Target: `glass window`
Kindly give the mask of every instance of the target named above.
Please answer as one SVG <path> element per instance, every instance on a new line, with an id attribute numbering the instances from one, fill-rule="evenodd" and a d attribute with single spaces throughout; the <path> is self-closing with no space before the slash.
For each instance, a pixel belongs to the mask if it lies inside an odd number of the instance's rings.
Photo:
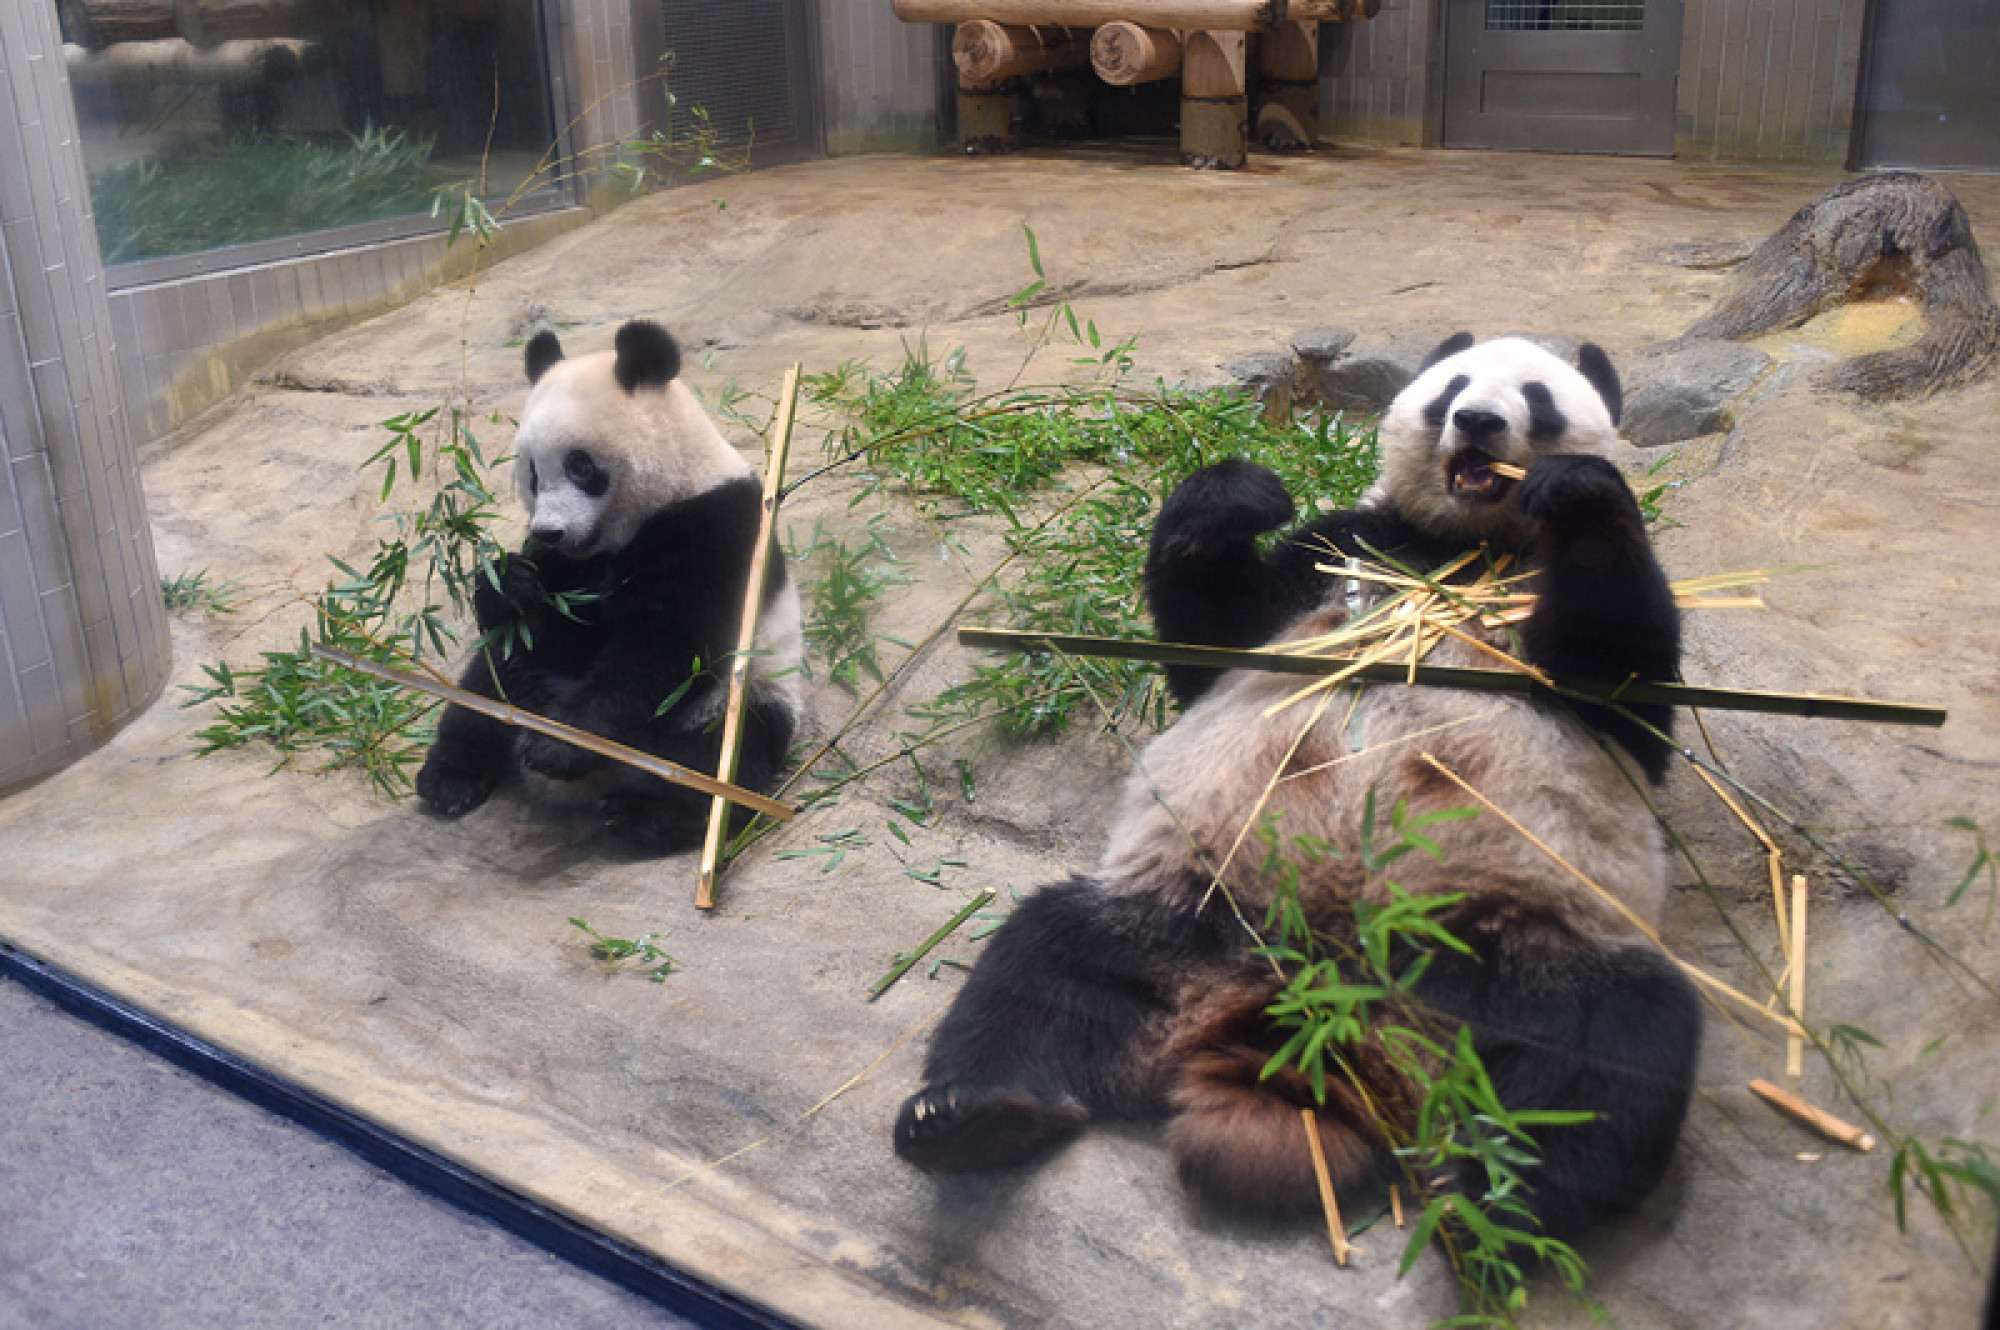
<path id="1" fill-rule="evenodd" d="M 99 236 L 107 265 L 182 256 L 362 223 L 445 213 L 466 190 L 491 201 L 552 182 L 535 174 L 554 135 L 539 5 L 527 0 L 59 0 L 59 12 Z"/>

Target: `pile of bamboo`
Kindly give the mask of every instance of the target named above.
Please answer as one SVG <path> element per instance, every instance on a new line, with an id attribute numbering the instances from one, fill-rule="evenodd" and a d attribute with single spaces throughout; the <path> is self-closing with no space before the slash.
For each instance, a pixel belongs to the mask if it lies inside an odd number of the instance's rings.
<path id="1" fill-rule="evenodd" d="M 1316 137 L 1319 23 L 1372 18 L 1381 0 L 893 0 L 894 12 L 906 22 L 957 24 L 952 53 L 958 71 L 960 130 L 968 153 L 1000 153 L 1017 146 L 1017 80 L 1030 75 L 1089 70 L 1109 85 L 1126 86 L 1177 77 L 1181 82 L 1181 156 L 1188 166 L 1234 168 L 1245 164 L 1250 139 L 1253 80 L 1257 104 L 1255 138 L 1271 147 L 1296 150 L 1311 147 Z"/>

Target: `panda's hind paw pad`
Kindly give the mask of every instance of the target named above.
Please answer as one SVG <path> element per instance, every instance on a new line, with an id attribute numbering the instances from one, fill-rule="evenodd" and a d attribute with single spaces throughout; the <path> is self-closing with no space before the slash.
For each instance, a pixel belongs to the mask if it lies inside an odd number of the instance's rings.
<path id="1" fill-rule="evenodd" d="M 929 1087 L 908 1099 L 898 1117 L 893 1138 L 898 1155 L 926 1171 L 947 1172 L 981 1171 L 1025 1163 L 1074 1133 L 1086 1120 L 1082 1108 L 1070 1102 L 1051 1103 L 1026 1091 L 945 1085 Z"/>

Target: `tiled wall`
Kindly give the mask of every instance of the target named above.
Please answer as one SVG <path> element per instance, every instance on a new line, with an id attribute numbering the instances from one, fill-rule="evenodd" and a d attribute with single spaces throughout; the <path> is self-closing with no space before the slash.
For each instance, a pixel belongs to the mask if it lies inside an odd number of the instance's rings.
<path id="1" fill-rule="evenodd" d="M 131 436 L 117 385 L 110 317 L 53 4 L 0 5 L 0 790 L 54 770 L 94 747 L 159 694 L 171 663 L 165 615 Z"/>
<path id="2" fill-rule="evenodd" d="M 827 148 L 834 155 L 874 151 L 925 151 L 937 148 L 941 141 L 938 112 L 942 72 L 948 61 L 943 59 L 939 25 L 906 24 L 894 17 L 889 0 L 817 0 Z"/>
<path id="3" fill-rule="evenodd" d="M 1842 164 L 1848 159 L 1862 40 L 1865 0 L 1686 0 L 1676 130 L 1677 153 L 1687 158 Z"/>

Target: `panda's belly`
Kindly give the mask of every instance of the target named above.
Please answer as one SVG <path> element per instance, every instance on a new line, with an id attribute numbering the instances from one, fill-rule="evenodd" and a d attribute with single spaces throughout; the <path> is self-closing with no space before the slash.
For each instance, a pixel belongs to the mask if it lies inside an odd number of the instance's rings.
<path id="1" fill-rule="evenodd" d="M 1637 932 L 1625 911 L 1654 924 L 1666 889 L 1664 840 L 1643 796 L 1644 779 L 1615 745 L 1603 745 L 1579 720 L 1518 696 L 1378 683 L 1323 693 L 1283 705 L 1305 686 L 1297 677 L 1244 671 L 1230 674 L 1145 750 L 1125 790 L 1099 875 L 1134 890 L 1221 876 L 1245 916 L 1259 922 L 1282 875 L 1267 869 L 1274 842 L 1300 869 L 1301 892 L 1313 902 L 1384 890 L 1381 880 L 1365 882 L 1354 855 L 1372 789 L 1377 845 L 1391 838 L 1391 811 L 1402 803 L 1410 815 L 1476 806 L 1477 817 L 1428 825 L 1422 831 L 1444 853 L 1441 861 L 1419 850 L 1401 856 L 1382 877 L 1409 891 L 1487 894 L 1555 909 L 1581 930 L 1609 939 Z M 1443 665 L 1490 665 L 1469 648 L 1447 643 L 1429 659 Z M 1295 845 L 1304 836 L 1334 845 L 1339 857 L 1315 862 Z"/>

